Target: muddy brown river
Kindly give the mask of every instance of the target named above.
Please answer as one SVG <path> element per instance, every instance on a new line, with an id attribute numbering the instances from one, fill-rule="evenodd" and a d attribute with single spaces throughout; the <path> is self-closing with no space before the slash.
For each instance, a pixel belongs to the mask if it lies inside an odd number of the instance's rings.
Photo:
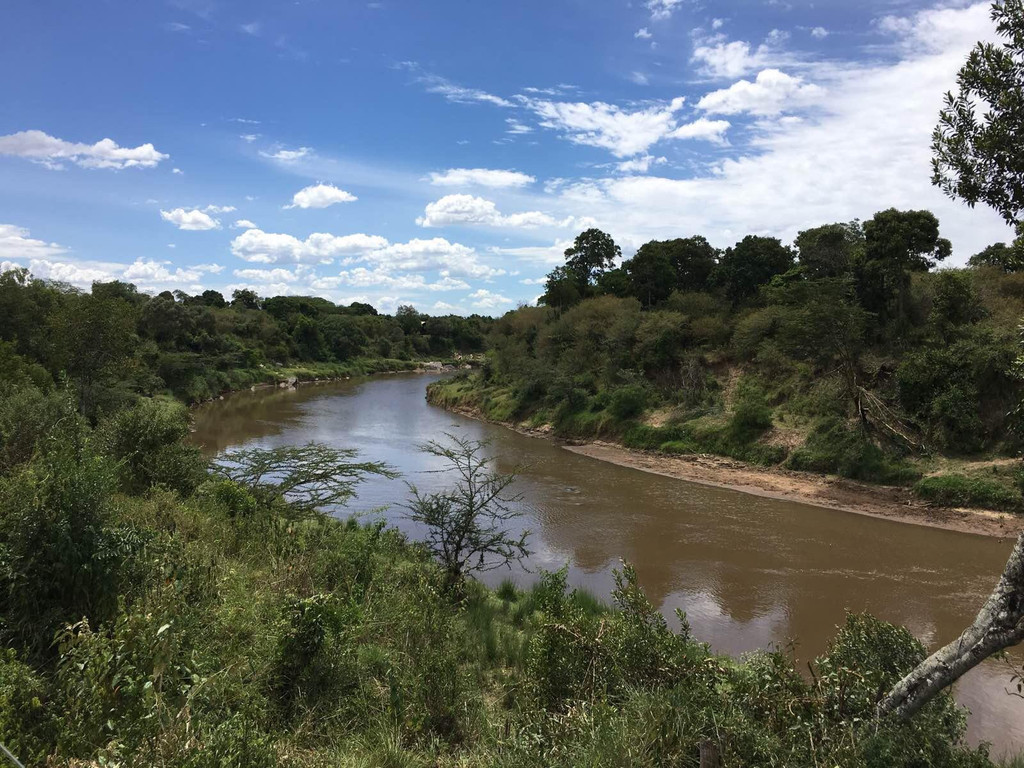
<path id="1" fill-rule="evenodd" d="M 538 568 L 553 569 L 570 564 L 570 582 L 607 598 L 612 585 L 611 571 L 622 559 L 634 563 L 648 596 L 672 622 L 675 609 L 685 610 L 695 636 L 723 652 L 738 654 L 769 646 L 790 647 L 801 663 L 821 652 L 848 611 L 864 611 L 908 627 L 931 649 L 954 638 L 972 619 L 1000 574 L 1013 542 L 877 519 L 700 485 L 614 465 L 566 451 L 554 443 L 455 415 L 425 403 L 424 389 L 433 376 L 410 374 L 236 394 L 196 410 L 195 440 L 210 454 L 241 445 L 266 447 L 315 441 L 358 450 L 362 458 L 386 462 L 402 474 L 399 480 L 372 479 L 359 487 L 358 498 L 337 514 L 381 515 L 414 537 L 420 533 L 406 524 L 397 505 L 408 496 L 406 481 L 428 491 L 445 485 L 438 462 L 419 452 L 416 446 L 449 432 L 487 441 L 500 470 L 522 467 L 516 489 L 523 494 L 523 526 L 531 530 L 529 570 L 512 573 L 517 583 L 528 584 Z M 956 688 L 957 701 L 970 709 L 969 740 L 991 742 L 993 756 L 1024 750 L 1024 700 L 1007 695 L 1011 672 L 1007 662 L 990 661 L 965 676 Z M 486 579 L 494 584 L 509 574 L 495 571 Z"/>

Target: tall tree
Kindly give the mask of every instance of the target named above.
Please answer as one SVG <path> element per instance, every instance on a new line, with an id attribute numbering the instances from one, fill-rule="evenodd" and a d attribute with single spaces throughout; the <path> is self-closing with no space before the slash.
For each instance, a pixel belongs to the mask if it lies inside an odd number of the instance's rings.
<path id="1" fill-rule="evenodd" d="M 591 228 L 579 234 L 576 238 L 573 245 L 565 251 L 566 262 L 565 267 L 574 278 L 581 295 L 586 296 L 591 288 L 605 271 L 612 268 L 615 262 L 621 255 L 621 250 L 609 234 L 595 228 Z"/>
<path id="2" fill-rule="evenodd" d="M 623 270 L 628 278 L 632 295 L 636 297 L 646 309 L 666 299 L 676 287 L 676 271 L 661 243 L 652 241 L 640 247 L 634 256 L 623 264 Z"/>
<path id="3" fill-rule="evenodd" d="M 893 208 L 877 213 L 864 224 L 865 248 L 859 277 L 862 302 L 866 308 L 877 313 L 883 325 L 893 321 L 900 325 L 906 321 L 907 307 L 911 273 L 926 271 L 951 254 L 951 245 L 948 240 L 939 236 L 939 221 L 931 212 L 924 210 L 901 211 Z"/>
<path id="4" fill-rule="evenodd" d="M 775 275 L 784 273 L 793 266 L 794 254 L 790 248 L 783 245 L 778 238 L 748 235 L 733 247 L 726 250 L 716 268 L 715 281 L 724 288 L 728 296 L 735 301 L 743 300 L 755 294 L 760 286 L 769 282 Z"/>
<path id="5" fill-rule="evenodd" d="M 800 265 L 811 278 L 839 277 L 850 273 L 853 263 L 859 252 L 863 249 L 864 237 L 863 228 L 858 220 L 848 223 L 838 223 L 821 226 L 799 232 L 795 240 L 795 244 L 798 250 Z"/>
<path id="6" fill-rule="evenodd" d="M 973 206 L 980 201 L 997 210 L 1008 224 L 1019 226 L 1024 205 L 1024 91 L 1024 0 L 998 0 L 992 4 L 991 15 L 1004 44 L 978 42 L 957 76 L 958 93 L 946 93 L 945 105 L 933 134 L 933 183 L 951 197 L 960 199 Z"/>
<path id="7" fill-rule="evenodd" d="M 706 290 L 711 276 L 718 261 L 719 251 L 702 236 L 697 235 L 687 238 L 680 238 L 660 242 L 661 247 L 676 271 L 676 289 L 683 292 L 696 292 Z"/>

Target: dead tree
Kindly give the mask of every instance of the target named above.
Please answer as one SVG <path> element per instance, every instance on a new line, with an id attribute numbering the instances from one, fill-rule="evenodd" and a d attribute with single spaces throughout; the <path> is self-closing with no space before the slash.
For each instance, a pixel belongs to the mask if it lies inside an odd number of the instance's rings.
<path id="1" fill-rule="evenodd" d="M 893 717 L 904 721 L 908 720 L 940 692 L 987 658 L 1000 651 L 1024 641 L 1024 533 L 1020 533 L 1000 580 L 972 624 L 955 640 L 934 653 L 921 663 L 897 684 L 878 704 L 879 717 Z"/>

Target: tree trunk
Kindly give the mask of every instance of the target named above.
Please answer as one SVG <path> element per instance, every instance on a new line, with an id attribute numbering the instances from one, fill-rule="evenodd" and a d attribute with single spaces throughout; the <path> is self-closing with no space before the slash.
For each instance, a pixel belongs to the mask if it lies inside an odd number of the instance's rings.
<path id="1" fill-rule="evenodd" d="M 878 716 L 892 716 L 904 721 L 908 720 L 940 692 L 982 661 L 997 652 L 1024 641 L 1024 533 L 1020 533 L 1001 578 L 974 622 L 955 640 L 934 653 L 920 664 L 896 685 L 878 705 Z"/>

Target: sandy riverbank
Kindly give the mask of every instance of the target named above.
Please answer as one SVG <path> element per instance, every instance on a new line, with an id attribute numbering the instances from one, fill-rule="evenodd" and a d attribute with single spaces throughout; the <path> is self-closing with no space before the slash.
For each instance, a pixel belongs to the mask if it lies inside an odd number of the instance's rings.
<path id="1" fill-rule="evenodd" d="M 1013 538 L 1024 529 L 1024 516 L 1000 511 L 941 507 L 927 504 L 914 497 L 908 488 L 868 484 L 837 477 L 754 465 L 723 457 L 708 455 L 676 455 L 630 449 L 614 443 L 595 441 L 583 444 L 562 445 L 565 450 L 618 465 L 677 479 L 746 493 L 907 523 L 994 537 Z M 533 437 L 552 439 L 550 431 L 497 422 L 502 426 Z M 488 421 L 474 408 L 451 408 L 450 410 L 475 419 Z"/>

